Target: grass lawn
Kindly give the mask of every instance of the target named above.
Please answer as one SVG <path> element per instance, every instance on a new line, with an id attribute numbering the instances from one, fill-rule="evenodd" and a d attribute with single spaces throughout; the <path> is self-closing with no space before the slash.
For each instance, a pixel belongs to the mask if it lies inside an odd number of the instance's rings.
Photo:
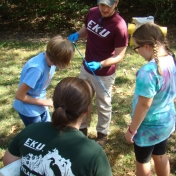
<path id="1" fill-rule="evenodd" d="M 117 67 L 117 74 L 113 90 L 112 104 L 113 108 L 111 125 L 110 126 L 111 132 L 109 136 L 108 142 L 104 149 L 109 159 L 112 168 L 113 176 L 135 176 L 135 160 L 133 150 L 133 145 L 127 144 L 124 136 L 130 121 L 131 105 L 135 82 L 135 75 L 140 66 L 143 65 L 144 61 L 141 57 L 134 53 L 132 49 L 129 47 L 124 59 Z M 2 158 L 8 145 L 14 136 L 24 128 L 24 126 L 17 113 L 12 106 L 14 100 L 14 96 L 17 89 L 21 69 L 24 63 L 30 58 L 40 52 L 45 50 L 46 42 L 24 41 L 1 41 L 0 44 L 0 115 L 0 168 L 3 167 Z M 57 70 L 53 79 L 47 91 L 47 96 L 51 98 L 55 85 L 62 79 L 69 76 L 79 76 L 79 70 L 82 60 L 77 51 L 76 50 L 75 55 L 69 68 L 61 70 Z M 171 167 L 171 176 L 176 175 L 176 133 L 173 133 L 169 140 L 167 149 L 167 153 L 170 159 Z M 96 134 L 95 128 L 97 119 L 97 114 L 95 105 L 93 100 L 92 117 L 93 120 L 89 129 L 89 135 L 94 138 Z M 77 46 L 84 56 L 85 43 L 78 43 Z M 176 51 L 176 47 L 172 48 Z"/>

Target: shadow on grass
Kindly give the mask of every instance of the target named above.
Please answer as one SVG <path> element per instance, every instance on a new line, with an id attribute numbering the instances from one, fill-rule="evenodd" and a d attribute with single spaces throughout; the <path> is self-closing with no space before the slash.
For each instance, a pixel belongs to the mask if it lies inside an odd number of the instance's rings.
<path id="1" fill-rule="evenodd" d="M 171 158 L 173 159 L 170 159 L 171 173 L 174 175 L 176 175 L 176 158 Z"/>
<path id="2" fill-rule="evenodd" d="M 20 122 L 19 124 L 19 121 L 14 122 L 16 121 L 12 122 L 5 126 L 7 127 L 4 128 L 9 129 L 11 130 L 7 131 L 4 129 L 5 130 L 0 133 L 1 149 L 7 149 L 7 147 L 9 143 L 24 127 Z M 14 130 L 11 128 L 14 127 Z"/>
<path id="3" fill-rule="evenodd" d="M 1 116 L 0 121 L 2 124 L 3 120 L 8 121 L 8 119 L 10 124 L 10 120 L 13 119 L 19 119 L 20 121 L 20 119 L 17 112 L 13 107 L 14 106 L 12 106 L 2 109 L 2 111 L 0 111 L 0 118 Z"/>
<path id="4" fill-rule="evenodd" d="M 170 159 L 171 173 L 174 175 L 176 175 L 176 157 L 171 159 Z"/>
<path id="5" fill-rule="evenodd" d="M 121 176 L 128 175 L 127 173 L 131 172 L 132 171 L 134 172 L 135 167 L 134 162 L 135 161 L 133 151 L 133 145 L 129 144 L 126 142 L 124 130 L 121 128 L 118 130 L 113 130 L 109 136 L 107 146 L 106 144 L 105 151 L 108 157 L 111 167 L 113 174 L 113 176 Z"/>
<path id="6" fill-rule="evenodd" d="M 16 130 L 12 133 L 9 132 L 8 134 L 6 133 L 1 132 L 0 135 L 0 168 L 4 167 L 3 166 L 3 157 L 5 153 L 6 149 L 7 150 L 10 143 L 13 139 L 23 128 L 20 124 L 18 124 L 15 122 L 10 125 L 15 126 L 16 126 Z M 11 128 L 8 126 L 6 126 L 6 128 Z"/>
<path id="7" fill-rule="evenodd" d="M 125 77 L 123 77 L 117 76 L 115 80 L 115 85 L 120 85 L 128 83 L 132 82 L 131 81 L 131 80 Z"/>
<path id="8" fill-rule="evenodd" d="M 13 139 L 24 127 L 25 126 L 21 123 L 20 123 L 18 118 L 12 121 L 8 120 L 7 118 L 6 122 L 3 127 L 1 125 L 0 141 L 0 168 L 4 167 L 3 166 L 3 162 L 2 164 L 3 157 L 10 143 Z M 9 123 L 7 122 L 9 121 Z"/>

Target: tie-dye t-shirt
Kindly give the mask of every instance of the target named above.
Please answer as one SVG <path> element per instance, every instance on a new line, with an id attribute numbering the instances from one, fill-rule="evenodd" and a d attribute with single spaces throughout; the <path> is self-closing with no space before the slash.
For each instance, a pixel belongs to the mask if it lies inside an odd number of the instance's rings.
<path id="1" fill-rule="evenodd" d="M 134 137 L 134 140 L 137 146 L 149 146 L 154 145 L 168 138 L 175 129 L 175 124 L 176 114 L 174 104 L 174 99 L 176 96 L 176 64 L 172 56 L 168 56 L 160 59 L 159 61 L 162 72 L 162 75 L 158 75 L 157 66 L 154 60 L 152 60 L 138 70 L 136 77 L 136 86 L 132 106 L 132 116 L 133 118 L 135 108 L 138 101 L 138 96 L 141 96 L 149 98 L 154 98 L 151 106 L 143 121 L 137 131 L 137 133 Z"/>

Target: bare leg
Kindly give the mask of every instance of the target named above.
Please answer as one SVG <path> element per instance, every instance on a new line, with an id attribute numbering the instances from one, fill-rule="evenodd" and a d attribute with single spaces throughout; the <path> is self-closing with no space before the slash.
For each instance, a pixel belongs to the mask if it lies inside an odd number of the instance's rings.
<path id="1" fill-rule="evenodd" d="M 146 163 L 143 164 L 138 162 L 137 160 L 136 163 L 136 176 L 151 176 L 151 171 L 150 162 Z"/>
<path id="2" fill-rule="evenodd" d="M 152 155 L 153 160 L 154 160 L 156 172 L 157 176 L 169 176 L 170 174 L 170 165 L 168 157 L 165 153 L 164 155 Z"/>

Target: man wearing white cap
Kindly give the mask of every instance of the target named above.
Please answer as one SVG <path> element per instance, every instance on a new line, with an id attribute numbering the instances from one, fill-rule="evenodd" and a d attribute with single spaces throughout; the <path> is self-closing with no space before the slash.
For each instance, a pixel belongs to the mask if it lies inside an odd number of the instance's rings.
<path id="1" fill-rule="evenodd" d="M 87 38 L 85 58 L 88 64 L 88 68 L 84 61 L 80 71 L 80 78 L 86 79 L 90 81 L 96 93 L 96 105 L 98 113 L 98 122 L 96 127 L 97 133 L 97 142 L 101 145 L 105 145 L 109 131 L 109 124 L 111 120 L 112 107 L 111 103 L 111 99 L 112 85 L 114 84 L 116 75 L 116 66 L 123 58 L 125 54 L 126 48 L 128 44 L 128 39 L 127 26 L 123 18 L 115 10 L 120 0 L 97 0 L 98 7 L 94 7 L 90 9 L 86 17 L 85 21 L 85 25 L 77 32 L 71 35 L 67 38 L 72 42 L 76 42 L 80 38 Z M 90 125 L 90 119 L 85 119 L 82 123 L 80 130 L 87 136 L 87 129 Z M 104 91 L 99 83 L 92 73 L 89 69 L 90 67 L 99 78 L 107 91 L 108 91 L 109 95 Z"/>

